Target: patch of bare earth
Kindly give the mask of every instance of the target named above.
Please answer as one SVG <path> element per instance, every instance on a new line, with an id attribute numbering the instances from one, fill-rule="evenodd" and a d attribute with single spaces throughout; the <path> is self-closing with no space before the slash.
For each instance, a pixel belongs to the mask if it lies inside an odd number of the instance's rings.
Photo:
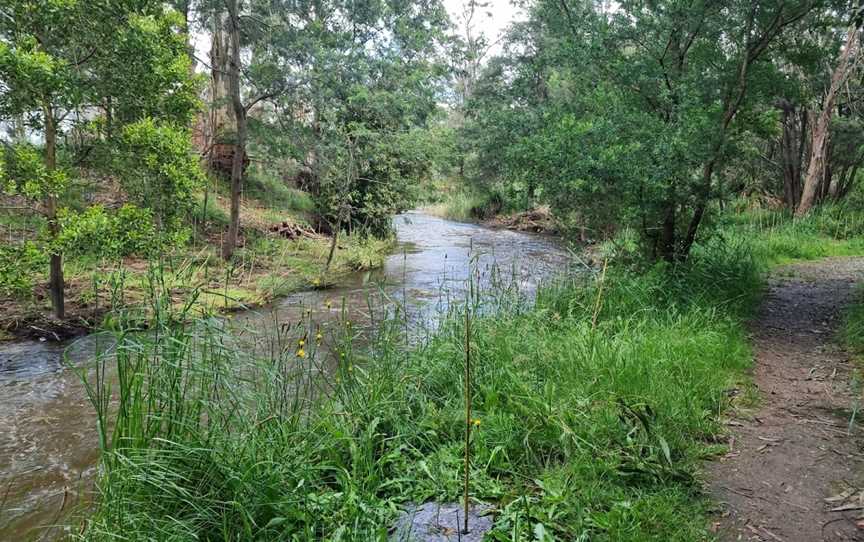
<path id="1" fill-rule="evenodd" d="M 855 398 L 851 385 L 853 366 L 850 355 L 837 344 L 836 337 L 845 308 L 852 302 L 855 284 L 864 277 L 864 258 L 837 258 L 782 267 L 771 280 L 769 292 L 752 327 L 756 360 L 752 377 L 762 399 L 758 408 L 748 413 L 741 411 L 728 422 L 732 427 L 729 453 L 709 466 L 710 492 L 723 506 L 715 526 L 721 540 L 812 542 L 864 540 L 864 439 L 857 423 L 850 426 Z"/>

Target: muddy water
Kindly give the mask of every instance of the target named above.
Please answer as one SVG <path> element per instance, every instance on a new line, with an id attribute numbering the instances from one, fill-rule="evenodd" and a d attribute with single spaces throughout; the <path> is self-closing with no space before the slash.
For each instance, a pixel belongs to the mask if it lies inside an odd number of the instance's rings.
<path id="1" fill-rule="evenodd" d="M 59 537 L 64 530 L 50 527 L 60 522 L 68 510 L 82 506 L 92 485 L 98 458 L 95 419 L 79 374 L 96 351 L 111 347 L 107 336 L 92 335 L 72 343 L 22 342 L 0 345 L 0 541 Z M 491 229 L 411 212 L 394 218 L 399 247 L 380 270 L 351 275 L 334 288 L 300 293 L 283 299 L 266 310 L 245 312 L 234 317 L 237 326 L 263 330 L 274 318 L 283 321 L 296 318 L 308 307 L 322 307 L 330 299 L 359 319 L 368 319 L 368 298 L 372 296 L 405 306 L 416 328 L 434 321 L 452 299 L 464 299 L 464 287 L 472 268 L 485 287 L 507 286 L 529 296 L 539 281 L 564 267 L 569 255 L 552 239 L 535 235 Z"/>

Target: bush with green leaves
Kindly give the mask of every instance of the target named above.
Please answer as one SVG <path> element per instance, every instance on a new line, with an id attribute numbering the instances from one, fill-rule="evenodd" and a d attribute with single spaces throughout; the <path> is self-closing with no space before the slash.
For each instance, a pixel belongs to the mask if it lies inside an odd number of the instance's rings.
<path id="1" fill-rule="evenodd" d="M 182 219 L 194 206 L 194 191 L 204 185 L 204 175 L 192 146 L 189 131 L 171 124 L 160 122 L 149 117 L 124 127 L 121 151 L 117 169 L 122 172 L 121 183 L 137 206 L 151 208 L 158 229 L 168 231 L 178 228 Z"/>
<path id="2" fill-rule="evenodd" d="M 161 237 L 154 224 L 152 210 L 145 208 L 140 208 L 130 204 L 125 204 L 114 212 L 110 212 L 100 205 L 93 205 L 80 214 L 62 210 L 59 217 L 62 228 L 57 240 L 55 249 L 70 255 L 94 255 L 99 257 L 118 258 L 134 254 L 146 255 L 160 247 Z"/>
<path id="3" fill-rule="evenodd" d="M 28 241 L 22 244 L 12 245 L 0 245 L 0 292 L 5 296 L 21 298 L 30 296 L 33 292 L 34 278 L 44 271 L 48 261 L 47 255 L 33 242 Z"/>

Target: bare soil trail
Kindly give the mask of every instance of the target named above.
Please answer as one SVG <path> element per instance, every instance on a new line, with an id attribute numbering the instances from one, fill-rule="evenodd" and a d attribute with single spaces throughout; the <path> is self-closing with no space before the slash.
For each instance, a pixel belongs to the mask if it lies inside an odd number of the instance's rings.
<path id="1" fill-rule="evenodd" d="M 756 358 L 752 377 L 760 395 L 759 407 L 749 412 L 740 409 L 730 421 L 730 452 L 708 467 L 710 492 L 723 506 L 715 526 L 722 540 L 814 542 L 864 541 L 864 435 L 858 422 L 850 426 L 855 401 L 852 360 L 838 344 L 836 334 L 842 324 L 843 310 L 852 302 L 855 284 L 864 278 L 864 258 L 832 258 L 782 267 L 774 273 L 762 309 L 751 327 Z"/>

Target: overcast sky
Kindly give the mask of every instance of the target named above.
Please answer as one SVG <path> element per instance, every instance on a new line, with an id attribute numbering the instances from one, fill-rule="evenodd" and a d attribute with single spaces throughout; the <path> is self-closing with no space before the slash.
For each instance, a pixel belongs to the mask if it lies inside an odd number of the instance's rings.
<path id="1" fill-rule="evenodd" d="M 512 5 L 510 0 L 487 0 L 490 6 L 481 12 L 475 15 L 475 29 L 482 30 L 486 38 L 493 42 L 498 39 L 509 23 L 515 20 L 519 20 L 520 15 L 518 9 Z M 442 0 L 451 15 L 451 19 L 458 25 L 466 0 Z M 486 15 L 487 12 L 491 13 L 491 17 Z"/>

